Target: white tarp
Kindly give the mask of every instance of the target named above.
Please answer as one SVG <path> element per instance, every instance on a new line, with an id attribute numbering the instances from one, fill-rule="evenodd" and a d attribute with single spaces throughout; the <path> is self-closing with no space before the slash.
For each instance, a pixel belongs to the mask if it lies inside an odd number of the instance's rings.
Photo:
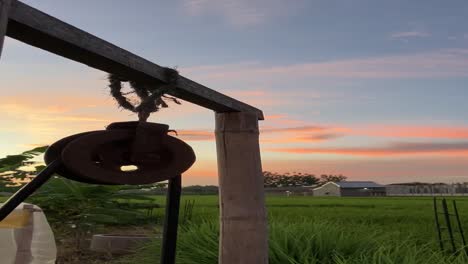
<path id="1" fill-rule="evenodd" d="M 57 250 L 53 233 L 42 210 L 37 206 L 30 204 L 22 203 L 5 219 L 0 222 L 0 260 L 1 264 L 54 264 L 56 259 Z"/>

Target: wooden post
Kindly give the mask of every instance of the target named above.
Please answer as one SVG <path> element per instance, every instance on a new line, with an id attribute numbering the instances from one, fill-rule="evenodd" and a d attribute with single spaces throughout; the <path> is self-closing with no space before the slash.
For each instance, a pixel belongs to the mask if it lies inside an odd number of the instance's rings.
<path id="1" fill-rule="evenodd" d="M 262 171 L 259 143 L 258 117 L 255 113 L 240 112 L 216 113 L 216 140 L 218 163 L 220 195 L 220 230 L 219 263 L 226 264 L 268 264 L 268 235 Z"/>
<path id="2" fill-rule="evenodd" d="M 11 0 L 0 0 L 0 57 L 1 57 L 4 39 L 6 34 L 7 27 L 8 21 L 8 16 Z"/>

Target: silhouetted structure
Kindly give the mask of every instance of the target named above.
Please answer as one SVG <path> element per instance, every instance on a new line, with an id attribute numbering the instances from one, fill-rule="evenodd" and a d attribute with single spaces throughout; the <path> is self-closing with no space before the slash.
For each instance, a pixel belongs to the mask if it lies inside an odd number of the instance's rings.
<path id="1" fill-rule="evenodd" d="M 343 181 L 341 182 L 329 182 L 317 188 L 313 189 L 314 196 L 345 196 L 358 197 L 381 196 L 386 196 L 386 189 L 384 185 L 381 185 L 371 181 Z"/>
<path id="2" fill-rule="evenodd" d="M 409 183 L 402 183 L 390 184 L 386 186 L 388 196 L 427 196 L 442 195 L 447 196 L 468 195 L 468 183 L 454 183 L 450 184 L 442 183 L 430 183 L 412 182 Z"/>

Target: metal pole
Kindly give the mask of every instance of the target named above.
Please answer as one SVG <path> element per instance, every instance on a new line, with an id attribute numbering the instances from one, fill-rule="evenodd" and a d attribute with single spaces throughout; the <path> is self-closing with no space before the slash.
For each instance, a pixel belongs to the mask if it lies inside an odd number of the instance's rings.
<path id="1" fill-rule="evenodd" d="M 454 239 L 453 232 L 451 224 L 447 205 L 445 197 L 442 201 L 442 202 L 444 213 L 446 224 L 450 239 L 451 244 L 453 251 L 453 253 L 456 253 L 456 249 Z"/>
<path id="2" fill-rule="evenodd" d="M 466 243 L 466 242 L 462 225 L 460 219 L 458 211 L 455 200 L 453 200 L 453 206 L 455 213 L 456 218 L 459 231 L 460 235 L 462 239 L 463 247 L 466 254 L 468 255 L 468 249 Z"/>
<path id="3" fill-rule="evenodd" d="M 0 221 L 4 220 L 12 211 L 39 188 L 46 182 L 47 182 L 62 164 L 61 160 L 56 160 L 51 163 L 28 183 L 19 190 L 11 197 L 6 201 L 0 209 Z"/>
<path id="4" fill-rule="evenodd" d="M 433 197 L 433 202 L 435 218 L 435 222 L 437 230 L 439 242 L 440 247 L 442 251 L 444 250 L 444 246 L 443 244 L 442 237 L 439 220 L 438 213 L 436 197 Z"/>
<path id="5" fill-rule="evenodd" d="M 181 175 L 176 176 L 176 177 L 169 180 L 167 196 L 166 201 L 166 211 L 164 227 L 163 236 L 162 250 L 161 257 L 161 264 L 175 264 L 177 239 L 178 223 L 180 202 L 181 190 Z"/>

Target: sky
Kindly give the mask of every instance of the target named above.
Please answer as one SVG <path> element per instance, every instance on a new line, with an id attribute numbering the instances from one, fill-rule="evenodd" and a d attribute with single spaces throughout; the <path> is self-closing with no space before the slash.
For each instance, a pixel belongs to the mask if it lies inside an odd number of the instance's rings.
<path id="1" fill-rule="evenodd" d="M 182 75 L 263 110 L 267 120 L 260 122 L 260 140 L 264 170 L 276 172 L 300 172 L 317 174 L 343 174 L 351 180 L 370 180 L 382 183 L 417 181 L 434 182 L 468 182 L 468 23 L 468 2 L 461 0 L 446 1 L 418 0 L 413 1 L 337 0 L 228 0 L 122 1 L 118 0 L 78 1 L 26 0 L 28 4 L 162 66 L 176 67 Z M 21 152 L 40 145 L 48 145 L 65 136 L 83 131 L 103 129 L 110 122 L 136 120 L 135 114 L 119 109 L 109 95 L 105 73 L 7 38 L 0 62 L 0 157 Z M 217 170 L 213 112 L 186 102 L 152 114 L 151 121 L 169 124 L 193 147 L 198 161 L 184 176 L 184 184 L 217 184 Z"/>

